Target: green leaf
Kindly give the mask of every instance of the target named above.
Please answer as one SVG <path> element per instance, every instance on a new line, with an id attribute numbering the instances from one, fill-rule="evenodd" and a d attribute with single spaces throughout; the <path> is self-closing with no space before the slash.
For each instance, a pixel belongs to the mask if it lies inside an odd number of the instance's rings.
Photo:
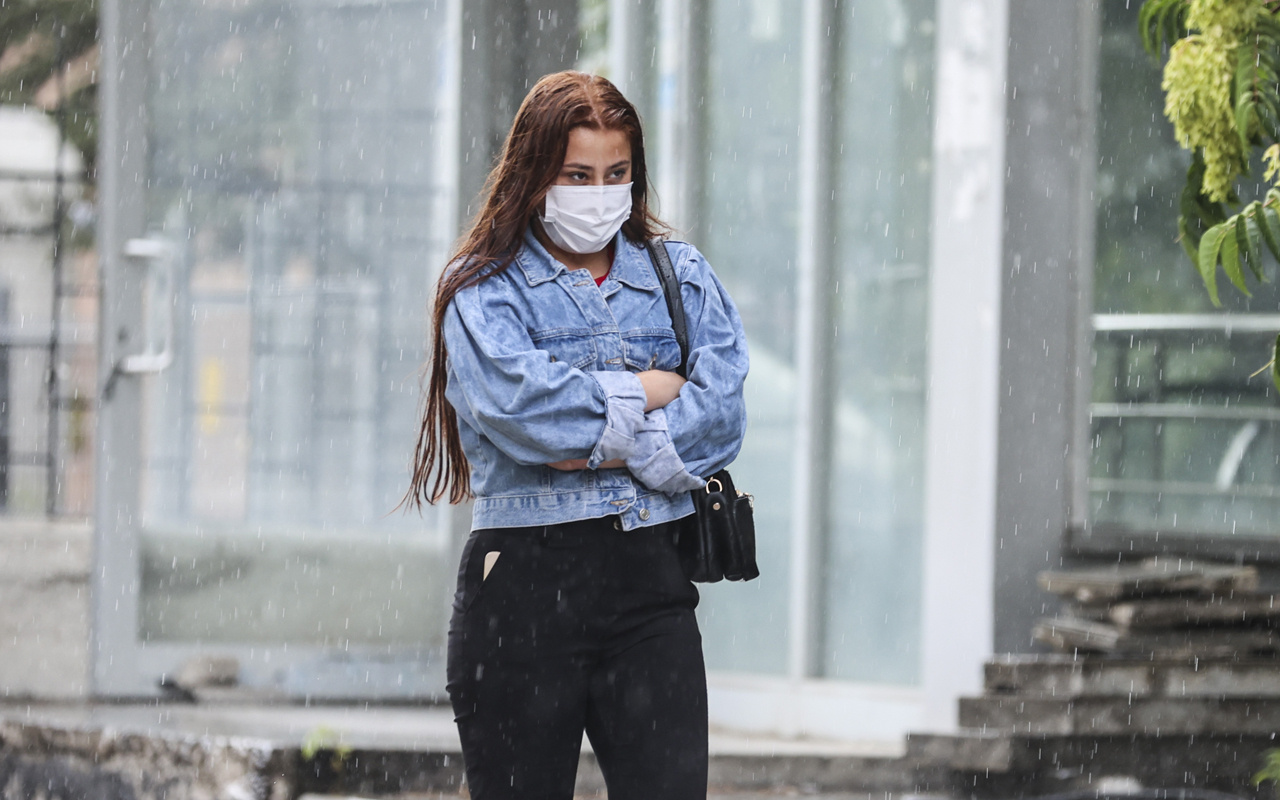
<path id="1" fill-rule="evenodd" d="M 1193 154 L 1179 202 L 1180 215 L 1179 224 L 1179 231 L 1184 241 L 1184 248 L 1190 248 L 1189 253 L 1192 263 L 1198 265 L 1198 250 L 1204 231 L 1227 219 L 1222 204 L 1211 201 L 1201 191 L 1206 166 L 1201 151 L 1197 150 Z"/>
<path id="2" fill-rule="evenodd" d="M 1232 83 L 1232 100 L 1234 111 L 1234 119 L 1246 162 L 1251 146 L 1265 136 L 1275 140 L 1277 128 L 1276 91 L 1277 77 L 1271 51 L 1275 50 L 1275 42 L 1268 35 L 1248 35 L 1237 47 L 1235 68 Z M 1243 171 L 1248 172 L 1247 163 Z"/>
<path id="3" fill-rule="evenodd" d="M 1219 249 L 1223 246 L 1224 240 L 1231 240 L 1234 246 L 1234 237 L 1227 237 L 1227 223 L 1220 223 L 1207 230 L 1200 240 L 1197 255 L 1197 266 L 1213 304 L 1217 307 L 1221 305 L 1219 298 L 1216 277 Z"/>
<path id="4" fill-rule="evenodd" d="M 1280 39 L 1280 20 L 1276 19 L 1274 14 L 1262 14 L 1257 18 L 1255 30 L 1262 36 L 1273 41 Z"/>
<path id="5" fill-rule="evenodd" d="M 1203 180 L 1206 169 L 1201 150 L 1197 152 L 1189 169 L 1189 180 L 1195 179 L 1191 186 L 1193 190 L 1193 197 L 1198 209 L 1199 216 L 1204 222 L 1206 228 L 1226 220 L 1227 215 L 1223 204 L 1211 200 L 1202 191 Z"/>
<path id="6" fill-rule="evenodd" d="M 1185 20 L 1188 8 L 1187 0 L 1146 0 L 1139 13 L 1139 27 L 1144 48 L 1152 57 L 1158 57 L 1163 46 L 1187 35 Z"/>
<path id="7" fill-rule="evenodd" d="M 1260 118 L 1256 106 L 1249 94 L 1243 94 L 1237 104 L 1235 115 L 1235 124 L 1239 137 L 1244 160 L 1247 166 L 1248 155 L 1252 145 L 1251 129 L 1256 133 L 1261 126 L 1255 122 Z"/>
<path id="8" fill-rule="evenodd" d="M 1195 265 L 1198 261 L 1196 248 L 1197 248 L 1200 240 L 1196 237 L 1194 240 L 1187 226 L 1187 221 L 1185 217 L 1180 215 L 1178 219 L 1178 227 L 1179 235 L 1178 240 L 1189 260 Z"/>
<path id="9" fill-rule="evenodd" d="M 1276 259 L 1280 261 L 1280 216 L 1275 209 L 1265 205 L 1260 208 L 1259 217 L 1259 227 L 1267 247 Z"/>
<path id="10" fill-rule="evenodd" d="M 1247 262 L 1256 279 L 1261 283 L 1265 281 L 1265 274 L 1262 267 L 1262 258 L 1261 225 L 1258 218 L 1262 213 L 1262 207 L 1260 202 L 1254 201 L 1241 214 L 1242 223 L 1238 223 L 1238 228 L 1243 225 L 1245 232 Z"/>
<path id="11" fill-rule="evenodd" d="M 1158 37 L 1159 23 L 1153 24 L 1153 19 L 1156 15 L 1157 7 L 1162 4 L 1154 0 L 1144 2 L 1139 12 L 1139 17 L 1138 21 L 1141 39 L 1145 50 L 1152 56 L 1157 56 L 1159 50 Z"/>
<path id="12" fill-rule="evenodd" d="M 1273 384 L 1280 390 L 1280 335 L 1278 335 L 1275 346 L 1273 350 L 1272 371 Z M 1275 760 L 1280 762 L 1280 756 L 1277 756 Z"/>
<path id="13" fill-rule="evenodd" d="M 1274 141 L 1280 141 L 1280 117 L 1277 113 L 1275 108 L 1270 106 L 1264 99 L 1255 105 L 1256 118 L 1259 128 L 1260 138 Z"/>
<path id="14" fill-rule="evenodd" d="M 1224 224 L 1228 229 L 1221 245 L 1221 261 L 1224 271 L 1232 284 L 1246 295 L 1250 294 L 1245 283 L 1241 264 L 1240 253 L 1244 249 L 1240 246 L 1244 236 L 1241 228 L 1239 214 Z"/>
<path id="15" fill-rule="evenodd" d="M 1258 116 L 1256 109 L 1256 93 L 1255 89 L 1257 77 L 1255 49 L 1247 40 L 1236 47 L 1236 68 L 1232 87 L 1235 112 L 1234 119 L 1245 160 L 1251 147 L 1251 131 Z"/>

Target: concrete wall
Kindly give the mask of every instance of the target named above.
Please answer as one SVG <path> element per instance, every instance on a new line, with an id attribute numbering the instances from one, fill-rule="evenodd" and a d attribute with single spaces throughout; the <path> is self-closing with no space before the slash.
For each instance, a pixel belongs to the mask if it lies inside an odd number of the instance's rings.
<path id="1" fill-rule="evenodd" d="M 1005 121 L 1006 163 L 1004 197 L 1005 230 L 1001 268 L 1000 361 L 995 560 L 994 651 L 1023 653 L 1031 649 L 1031 629 L 1037 618 L 1052 610 L 1050 598 L 1035 585 L 1038 571 L 1059 566 L 1071 513 L 1071 470 L 1076 451 L 1076 415 L 1083 401 L 1089 351 L 1083 328 L 1092 305 L 1095 76 L 1098 42 L 1096 2 L 1064 3 L 1054 0 L 1023 0 L 1009 4 L 1009 40 Z"/>
<path id="2" fill-rule="evenodd" d="M 88 695 L 89 655 L 89 576 L 91 568 L 91 532 L 88 524 L 29 520 L 1 519 L 0 524 L 0 702 L 24 698 L 83 699 Z"/>

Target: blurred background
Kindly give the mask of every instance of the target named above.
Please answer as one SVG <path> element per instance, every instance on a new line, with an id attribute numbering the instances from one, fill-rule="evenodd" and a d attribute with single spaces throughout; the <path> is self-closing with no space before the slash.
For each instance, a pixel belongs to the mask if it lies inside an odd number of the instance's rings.
<path id="1" fill-rule="evenodd" d="M 393 512 L 408 484 L 431 288 L 526 90 L 543 73 L 573 67 L 609 76 L 641 110 L 660 214 L 706 254 L 738 304 L 752 345 L 748 439 L 733 474 L 755 497 L 761 580 L 704 587 L 701 609 L 715 720 L 744 729 L 830 736 L 885 736 L 948 720 L 990 653 L 1030 651 L 1032 621 L 1050 606 L 1034 585 L 1038 569 L 1158 553 L 1205 554 L 1269 565 L 1279 556 L 1280 415 L 1265 364 L 1280 321 L 1275 282 L 1214 309 L 1176 241 L 1176 199 L 1188 163 L 1163 116 L 1159 66 L 1141 51 L 1135 2 L 667 0 L 48 0 L 0 7 L 0 497 L 12 571 L 52 542 L 65 543 L 78 617 L 54 658 L 65 677 L 51 678 L 33 632 L 62 624 L 15 610 L 4 628 L 31 657 L 12 661 L 5 693 L 141 698 L 198 656 L 234 657 L 242 686 L 294 699 L 418 701 L 443 695 L 443 639 L 467 509 Z M 9 585 L 27 609 L 43 590 Z"/>

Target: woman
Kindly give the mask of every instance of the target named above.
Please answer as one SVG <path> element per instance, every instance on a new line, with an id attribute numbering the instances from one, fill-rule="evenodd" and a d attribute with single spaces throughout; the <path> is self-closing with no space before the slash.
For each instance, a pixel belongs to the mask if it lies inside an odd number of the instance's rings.
<path id="1" fill-rule="evenodd" d="M 542 78 L 526 96 L 488 183 L 486 200 L 439 285 L 434 307 L 430 380 L 410 493 L 415 502 L 475 498 L 472 531 L 462 556 L 448 645 L 448 689 L 462 741 L 468 784 L 473 798 L 571 798 L 584 729 L 592 743 L 612 800 L 706 797 L 707 733 L 705 672 L 695 614 L 698 592 L 681 572 L 673 542 L 674 521 L 693 512 L 689 493 L 736 456 L 745 428 L 742 385 L 747 371 L 747 348 L 736 308 L 702 256 L 687 243 L 666 244 L 679 279 L 689 330 L 688 381 L 678 375 L 680 352 L 645 241 L 665 229 L 648 208 L 646 161 L 640 122 L 632 105 L 605 78 L 565 71 Z"/>

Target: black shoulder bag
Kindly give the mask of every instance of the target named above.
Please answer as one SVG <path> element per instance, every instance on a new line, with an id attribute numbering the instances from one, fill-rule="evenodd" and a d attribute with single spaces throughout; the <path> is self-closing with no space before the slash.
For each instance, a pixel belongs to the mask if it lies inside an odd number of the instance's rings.
<path id="1" fill-rule="evenodd" d="M 682 565 L 689 579 L 696 582 L 716 582 L 722 579 L 747 581 L 759 576 L 756 560 L 752 495 L 737 492 L 727 470 L 723 468 L 706 479 L 706 488 L 691 491 L 695 511 L 692 515 L 677 521 L 676 543 Z M 681 352 L 680 375 L 686 378 L 689 347 L 686 320 L 679 283 L 664 242 L 659 239 L 650 239 L 647 244 L 663 289 L 673 329 Z"/>

